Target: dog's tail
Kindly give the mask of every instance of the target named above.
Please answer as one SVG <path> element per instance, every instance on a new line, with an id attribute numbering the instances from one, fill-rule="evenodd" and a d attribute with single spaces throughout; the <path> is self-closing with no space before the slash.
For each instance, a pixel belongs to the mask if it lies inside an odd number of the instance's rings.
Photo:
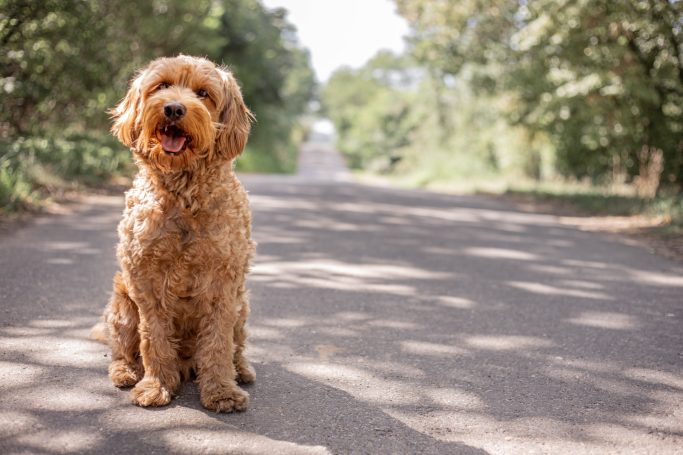
<path id="1" fill-rule="evenodd" d="M 89 336 L 90 339 L 96 341 L 108 344 L 110 338 L 109 333 L 109 329 L 106 320 L 108 313 L 109 308 L 107 307 L 100 321 L 95 324 L 91 329 Z"/>

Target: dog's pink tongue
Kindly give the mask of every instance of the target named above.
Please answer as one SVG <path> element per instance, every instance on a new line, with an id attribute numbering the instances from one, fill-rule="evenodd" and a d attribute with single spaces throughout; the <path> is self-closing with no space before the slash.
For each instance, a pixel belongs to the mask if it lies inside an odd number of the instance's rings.
<path id="1" fill-rule="evenodd" d="M 183 147 L 186 140 L 186 136 L 170 136 L 163 134 L 161 136 L 161 144 L 163 149 L 168 152 L 176 153 L 180 151 Z"/>

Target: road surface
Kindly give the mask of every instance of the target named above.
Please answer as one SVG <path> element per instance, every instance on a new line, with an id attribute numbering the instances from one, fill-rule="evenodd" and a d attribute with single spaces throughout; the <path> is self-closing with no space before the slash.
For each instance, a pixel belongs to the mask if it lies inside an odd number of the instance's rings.
<path id="1" fill-rule="evenodd" d="M 108 349 L 87 338 L 108 298 L 115 269 L 115 230 L 122 208 L 122 197 L 93 196 L 62 215 L 45 216 L 0 237 L 0 453 L 99 453 L 374 454 L 681 453 L 683 449 L 683 270 L 679 265 L 613 239 L 563 226 L 551 215 L 524 213 L 503 201 L 477 196 L 454 196 L 353 184 L 333 150 L 311 143 L 302 154 L 301 176 L 245 176 L 254 212 L 254 237 L 260 243 L 250 283 L 252 302 L 250 354 L 259 377 L 250 388 L 251 405 L 248 412 L 224 415 L 202 409 L 195 384 L 187 384 L 169 407 L 141 409 L 128 403 L 128 392 L 115 389 L 107 379 Z"/>

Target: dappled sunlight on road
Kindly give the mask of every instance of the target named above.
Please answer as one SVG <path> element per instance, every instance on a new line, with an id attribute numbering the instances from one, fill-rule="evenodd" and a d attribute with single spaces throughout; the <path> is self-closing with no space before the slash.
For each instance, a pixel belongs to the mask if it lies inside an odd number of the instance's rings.
<path id="1" fill-rule="evenodd" d="M 629 378 L 641 381 L 649 382 L 653 384 L 663 384 L 678 390 L 683 391 L 683 376 L 672 374 L 667 372 L 648 369 L 636 368 L 632 368 L 625 371 L 624 374 Z"/>
<path id="2" fill-rule="evenodd" d="M 276 441 L 254 433 L 222 430 L 205 430 L 201 428 L 190 429 L 183 433 L 172 430 L 161 431 L 155 436 L 159 437 L 159 447 L 173 447 L 177 452 L 202 450 L 202 453 L 213 454 L 238 453 L 255 455 L 267 453 L 313 455 L 330 455 L 331 453 L 328 449 L 322 446 L 304 446 L 284 441 Z"/>
<path id="3" fill-rule="evenodd" d="M 506 283 L 513 287 L 529 292 L 538 294 L 562 296 L 575 297 L 587 299 L 612 300 L 613 298 L 603 292 L 588 291 L 581 289 L 566 288 L 558 286 L 552 286 L 536 282 L 529 282 L 511 281 Z M 582 286 L 574 286 L 577 287 L 584 287 Z"/>
<path id="4" fill-rule="evenodd" d="M 421 341 L 415 341 L 407 340 L 400 343 L 402 351 L 412 354 L 423 355 L 441 356 L 448 355 L 455 356 L 469 354 L 469 350 L 457 346 L 433 343 Z"/>
<path id="5" fill-rule="evenodd" d="M 362 264 L 344 263 L 332 260 L 326 261 L 310 260 L 305 262 L 269 262 L 258 264 L 253 268 L 252 281 L 266 283 L 276 287 L 293 289 L 302 286 L 350 291 L 388 293 L 401 295 L 413 295 L 415 291 L 414 287 L 397 284 L 384 284 L 388 279 L 425 279 L 448 278 L 449 274 L 430 272 L 406 266 L 402 266 L 379 264 Z"/>
<path id="6" fill-rule="evenodd" d="M 523 251 L 497 248 L 465 248 L 462 254 L 486 258 L 503 259 L 509 259 L 527 261 L 539 260 L 538 256 Z"/>
<path id="7" fill-rule="evenodd" d="M 477 305 L 476 302 L 466 298 L 449 296 L 439 296 L 431 297 L 427 296 L 425 300 L 431 301 L 437 304 L 442 306 L 449 307 L 457 309 L 469 309 L 474 307 Z"/>
<path id="8" fill-rule="evenodd" d="M 471 336 L 466 338 L 467 344 L 482 350 L 504 351 L 511 350 L 519 350 L 524 349 L 529 350 L 537 348 L 549 347 L 553 345 L 552 341 L 543 338 L 522 336 Z"/>
<path id="9" fill-rule="evenodd" d="M 17 438 L 17 442 L 26 447 L 36 450 L 42 450 L 49 452 L 57 447 L 64 453 L 71 453 L 86 452 L 91 450 L 99 445 L 103 438 L 99 435 L 82 431 L 65 431 L 41 430 L 22 435 Z"/>
<path id="10" fill-rule="evenodd" d="M 5 359 L 0 364 L 0 378 L 4 392 L 0 398 L 0 420 L 3 424 L 3 436 L 32 451 L 37 450 L 68 452 L 80 452 L 92 450 L 100 445 L 104 438 L 94 426 L 97 422 L 87 422 L 84 416 L 94 416 L 98 413 L 119 405 L 115 391 L 97 378 L 106 364 L 104 347 L 69 334 L 92 324 L 92 318 L 82 318 L 74 317 L 71 321 L 55 319 L 29 321 L 26 326 L 17 325 L 0 328 L 0 351 Z M 70 418 L 74 419 L 71 429 L 50 429 L 53 423 Z"/>
<path id="11" fill-rule="evenodd" d="M 674 383 L 683 379 L 674 339 L 680 342 L 682 333 L 671 324 L 681 319 L 677 268 L 661 269 L 657 258 L 642 261 L 642 250 L 625 248 L 613 255 L 614 245 L 600 238 L 562 226 L 551 216 L 517 212 L 492 199 L 331 185 L 312 188 L 291 181 L 281 199 L 306 200 L 306 207 L 290 211 L 286 202 L 257 207 L 256 234 L 261 233 L 259 254 L 252 278 L 255 302 L 269 300 L 269 309 L 255 307 L 252 323 L 253 354 L 265 363 L 275 363 L 300 376 L 343 391 L 361 403 L 372 405 L 414 430 L 443 442 L 458 442 L 493 453 L 525 453 L 540 448 L 543 453 L 587 453 L 646 446 L 670 453 L 672 444 L 683 441 L 683 424 L 676 409 L 683 400 L 683 390 Z M 652 383 L 636 378 L 632 372 L 636 364 L 644 371 L 660 371 L 667 375 Z M 276 218 L 294 242 L 278 242 L 269 228 Z M 312 289 L 317 289 L 314 305 L 306 301 Z M 270 198 L 282 189 L 264 190 Z M 275 313 L 289 322 L 277 325 Z M 278 285 L 277 294 L 267 292 Z"/>
<path id="12" fill-rule="evenodd" d="M 89 452 L 100 450 L 107 452 L 125 445 L 134 453 L 144 443 L 177 453 L 200 450 L 205 453 L 224 453 L 228 449 L 241 453 L 330 454 L 324 446 L 305 445 L 269 438 L 231 426 L 226 428 L 220 419 L 199 406 L 198 393 L 194 385 L 186 385 L 184 404 L 175 401 L 172 407 L 156 410 L 146 410 L 135 407 L 127 401 L 127 392 L 116 390 L 107 378 L 108 348 L 87 339 L 87 334 L 95 318 L 69 315 L 69 319 L 29 320 L 27 324 L 0 328 L 0 350 L 5 358 L 18 359 L 0 361 L 0 377 L 3 393 L 0 397 L 0 437 L 5 438 L 0 447 L 9 442 L 28 451 Z M 62 426 L 66 421 L 70 429 L 65 430 Z"/>
<path id="13" fill-rule="evenodd" d="M 4 244 L 1 295 L 8 303 L 0 333 L 0 435 L 23 451 L 112 451 L 144 447 L 174 452 L 320 454 L 349 452 L 349 434 L 365 453 L 598 453 L 647 447 L 658 453 L 673 453 L 683 442 L 683 403 L 681 268 L 631 247 L 617 247 L 605 239 L 559 225 L 552 216 L 521 213 L 490 198 L 449 196 L 349 185 L 307 184 L 296 178 L 248 177 L 258 252 L 250 279 L 252 310 L 248 355 L 254 360 L 258 382 L 248 388 L 252 402 L 247 413 L 220 415 L 203 410 L 195 384 L 188 383 L 169 407 L 150 410 L 132 407 L 125 392 L 112 387 L 107 377 L 108 348 L 86 339 L 108 297 L 114 266 L 115 216 L 105 215 L 111 207 L 84 212 L 71 235 L 51 236 L 63 218 L 48 218 L 32 227 L 42 242 L 23 242 L 31 230 L 19 232 L 17 243 Z"/>
<path id="14" fill-rule="evenodd" d="M 683 287 L 683 275 L 679 274 L 657 273 L 650 272 L 639 270 L 632 270 L 626 269 L 626 270 L 634 281 L 645 284 L 649 284 L 661 286 L 676 287 Z"/>
<path id="15" fill-rule="evenodd" d="M 196 385 L 187 383 L 181 397 L 170 407 L 158 410 L 147 410 L 133 406 L 128 399 L 128 391 L 114 388 L 106 375 L 109 358 L 109 347 L 87 339 L 91 327 L 98 320 L 110 293 L 112 277 L 116 266 L 114 258 L 115 229 L 121 213 L 121 198 L 95 197 L 96 203 L 81 208 L 64 217 L 42 217 L 15 235 L 0 240 L 2 273 L 0 277 L 0 296 L 3 300 L 3 317 L 0 332 L 0 452 L 13 451 L 24 453 L 137 453 L 144 447 L 155 447 L 166 453 L 225 453 L 226 447 L 239 453 L 328 454 L 329 450 L 318 444 L 300 444 L 245 431 L 237 416 L 236 425 L 231 425 L 200 407 Z M 259 335 L 267 336 L 266 328 Z"/>
<path id="16" fill-rule="evenodd" d="M 637 328 L 637 321 L 631 316 L 624 314 L 609 312 L 603 312 L 589 311 L 587 312 L 583 312 L 577 317 L 568 319 L 568 321 L 574 324 L 607 329 L 618 330 L 631 330 Z"/>

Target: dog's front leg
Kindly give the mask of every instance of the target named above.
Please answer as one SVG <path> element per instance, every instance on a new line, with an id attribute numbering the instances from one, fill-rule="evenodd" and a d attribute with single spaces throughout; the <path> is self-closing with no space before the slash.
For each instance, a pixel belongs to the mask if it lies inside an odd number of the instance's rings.
<path id="1" fill-rule="evenodd" d="M 180 377 L 177 365 L 177 351 L 172 342 L 171 322 L 165 313 L 156 308 L 141 307 L 139 328 L 140 340 L 140 348 L 144 369 L 144 377 L 133 389 L 131 393 L 132 401 L 136 404 L 142 406 L 162 406 L 170 403 L 173 394 L 179 385 Z"/>
<path id="2" fill-rule="evenodd" d="M 196 354 L 196 359 L 198 370 L 198 378 L 201 401 L 205 408 L 218 412 L 242 411 L 246 409 L 249 401 L 249 394 L 238 386 L 236 382 L 236 373 L 233 361 L 234 349 L 233 335 L 238 316 L 235 302 L 219 302 L 211 305 L 210 311 L 201 319 L 198 335 L 198 342 Z"/>

